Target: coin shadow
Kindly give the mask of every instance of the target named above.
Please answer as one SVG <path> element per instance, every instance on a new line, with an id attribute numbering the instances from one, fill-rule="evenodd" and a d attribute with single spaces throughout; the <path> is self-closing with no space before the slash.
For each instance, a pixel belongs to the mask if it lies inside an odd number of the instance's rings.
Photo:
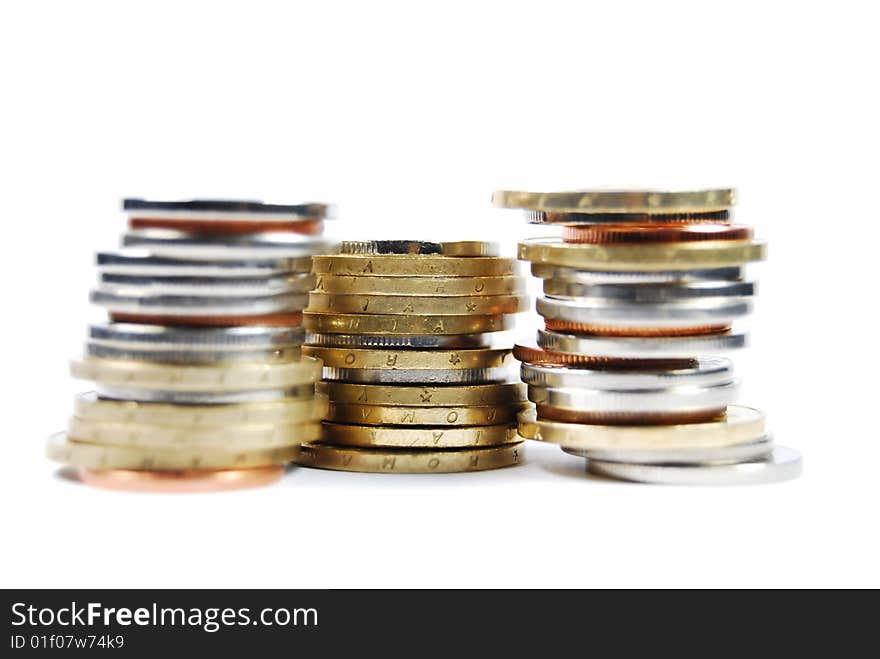
<path id="1" fill-rule="evenodd" d="M 75 469 L 71 467 L 62 467 L 54 472 L 54 477 L 59 480 L 71 483 L 82 484 Z"/>

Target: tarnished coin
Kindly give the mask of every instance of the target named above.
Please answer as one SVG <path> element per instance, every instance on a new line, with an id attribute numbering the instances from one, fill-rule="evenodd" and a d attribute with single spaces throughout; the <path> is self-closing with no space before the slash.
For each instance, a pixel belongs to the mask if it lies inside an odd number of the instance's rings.
<path id="1" fill-rule="evenodd" d="M 412 316 L 322 313 L 305 311 L 303 322 L 306 329 L 317 333 L 383 335 L 440 335 L 475 334 L 510 330 L 513 326 L 513 319 L 509 316 L 494 315 L 486 316 L 467 315 L 461 316 Z"/>
<path id="2" fill-rule="evenodd" d="M 495 257 L 476 257 L 466 258 L 435 255 L 383 255 L 369 256 L 347 255 L 313 256 L 313 269 L 317 275 L 326 275 L 389 276 L 402 276 L 406 277 L 419 276 L 468 277 L 509 276 L 517 273 L 517 264 L 515 259 Z"/>
<path id="3" fill-rule="evenodd" d="M 390 427 L 353 425 L 325 422 L 322 443 L 338 446 L 370 448 L 422 448 L 433 449 L 495 446 L 521 442 L 515 425 L 508 424 L 466 427 L 430 427 L 418 428 L 403 426 Z"/>
<path id="4" fill-rule="evenodd" d="M 308 307 L 309 312 L 359 314 L 426 315 L 441 316 L 457 316 L 470 314 L 481 315 L 494 315 L 518 313 L 527 310 L 531 304 L 528 296 L 453 296 L 377 295 L 345 295 L 310 292 Z"/>
<path id="5" fill-rule="evenodd" d="M 351 369 L 386 369 L 421 370 L 448 369 L 452 370 L 484 368 L 491 368 L 503 366 L 511 354 L 510 349 L 501 349 L 407 350 L 350 348 L 336 348 L 313 346 L 303 346 L 303 354 L 321 359 L 325 367 Z"/>
<path id="6" fill-rule="evenodd" d="M 510 382 L 498 384 L 481 384 L 461 386 L 397 386 L 354 384 L 339 382 L 322 382 L 316 386 L 335 403 L 346 404 L 425 406 L 460 406 L 515 405 L 526 401 L 525 385 L 519 382 Z"/>
<path id="7" fill-rule="evenodd" d="M 339 250 L 341 254 L 368 255 L 397 254 L 397 255 L 416 254 L 420 255 L 431 254 L 458 257 L 498 256 L 500 249 L 498 243 L 475 241 L 434 242 L 403 240 L 378 240 L 376 241 L 342 241 Z"/>
<path id="8" fill-rule="evenodd" d="M 508 381 L 511 372 L 507 367 L 460 369 L 439 368 L 435 369 L 399 369 L 335 368 L 325 367 L 323 373 L 325 381 L 368 384 L 435 385 L 451 385 L 484 384 Z"/>
<path id="9" fill-rule="evenodd" d="M 735 205 L 735 191 L 731 189 L 710 189 L 693 191 L 627 190 L 587 190 L 556 192 L 496 191 L 491 200 L 496 207 L 555 212 L 596 213 L 652 213 L 724 211 Z"/>
<path id="10" fill-rule="evenodd" d="M 337 423 L 379 426 L 466 426 L 508 424 L 515 422 L 517 413 L 522 409 L 522 405 L 512 406 L 424 407 L 389 406 L 331 403 L 326 419 Z"/>
<path id="11" fill-rule="evenodd" d="M 318 292 L 348 295 L 408 295 L 433 296 L 515 295 L 524 293 L 526 288 L 524 279 L 516 276 L 454 277 L 425 276 L 415 277 L 384 277 L 376 276 L 364 277 L 348 275 L 321 275 L 317 277 L 314 289 Z"/>
<path id="12" fill-rule="evenodd" d="M 516 465 L 522 462 L 524 454 L 523 446 L 522 442 L 495 447 L 469 449 L 423 450 L 343 448 L 322 444 L 305 444 L 296 462 L 304 466 L 345 471 L 376 473 L 408 473 L 412 474 L 435 473 L 451 473 L 486 470 Z"/>

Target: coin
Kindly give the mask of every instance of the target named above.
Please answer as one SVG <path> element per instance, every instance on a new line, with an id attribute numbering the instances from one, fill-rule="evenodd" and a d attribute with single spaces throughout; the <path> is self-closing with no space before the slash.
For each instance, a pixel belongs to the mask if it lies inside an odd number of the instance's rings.
<path id="1" fill-rule="evenodd" d="M 452 297 L 401 295 L 344 295 L 313 292 L 309 294 L 308 308 L 310 312 L 360 314 L 427 315 L 450 315 L 454 316 L 471 314 L 482 315 L 496 315 L 522 312 L 529 308 L 529 298 L 525 296 L 456 296 Z"/>
<path id="2" fill-rule="evenodd" d="M 141 295 L 152 296 L 233 297 L 240 296 L 263 296 L 277 294 L 307 293 L 314 287 L 315 277 L 309 273 L 291 273 L 261 277 L 209 277 L 175 276 L 158 277 L 139 275 L 126 275 L 106 273 L 100 276 L 99 290 L 116 295 L 129 296 Z"/>
<path id="3" fill-rule="evenodd" d="M 631 224 L 644 226 L 649 225 L 689 225 L 705 223 L 713 224 L 722 223 L 728 223 L 732 217 L 732 211 L 727 210 L 699 212 L 672 212 L 628 213 L 622 212 L 606 213 L 584 212 L 554 212 L 525 210 L 526 221 L 533 224 L 557 224 L 563 226 L 590 225 L 612 225 Z"/>
<path id="4" fill-rule="evenodd" d="M 538 330 L 537 344 L 546 350 L 575 356 L 588 355 L 604 358 L 637 359 L 687 359 L 694 355 L 702 355 L 739 349 L 746 345 L 747 335 L 742 332 L 724 332 L 719 334 L 699 336 L 661 337 L 642 338 L 638 337 L 603 337 L 568 334 L 543 330 Z"/>
<path id="5" fill-rule="evenodd" d="M 699 325 L 684 327 L 670 325 L 659 327 L 653 327 L 649 325 L 607 325 L 576 322 L 545 318 L 545 327 L 547 331 L 572 333 L 582 335 L 605 337 L 644 338 L 664 338 L 706 336 L 717 336 L 731 331 L 730 324 Z"/>
<path id="6" fill-rule="evenodd" d="M 326 415 L 328 404 L 327 395 L 317 394 L 309 398 L 296 398 L 233 404 L 178 404 L 144 403 L 132 400 L 120 400 L 102 399 L 93 392 L 77 395 L 74 400 L 74 415 L 80 419 L 118 423 L 165 425 L 179 427 L 220 426 L 231 426 L 278 423 L 285 424 L 320 420 Z"/>
<path id="7" fill-rule="evenodd" d="M 110 312 L 111 321 L 121 323 L 147 324 L 178 326 L 190 326 L 202 328 L 209 327 L 241 327 L 250 326 L 291 328 L 301 325 L 303 321 L 303 315 L 301 311 L 283 313 L 248 315 L 177 315 Z"/>
<path id="8" fill-rule="evenodd" d="M 312 218 L 295 221 L 258 220 L 202 219 L 193 219 L 165 217 L 133 217 L 129 219 L 128 226 L 132 229 L 166 229 L 179 230 L 191 233 L 210 234 L 236 234 L 278 232 L 289 232 L 307 235 L 322 235 L 325 223 L 320 219 Z"/>
<path id="9" fill-rule="evenodd" d="M 110 252 L 97 252 L 96 263 L 99 274 L 112 274 L 159 277 L 163 276 L 228 277 L 269 276 L 290 273 L 310 273 L 312 256 L 298 258 L 222 259 L 188 259 L 157 256 L 149 250 L 129 248 Z"/>
<path id="10" fill-rule="evenodd" d="M 132 401 L 140 403 L 159 403 L 175 405 L 206 405 L 210 406 L 282 401 L 292 399 L 303 399 L 312 400 L 315 393 L 315 384 L 311 383 L 287 388 L 220 392 L 216 391 L 164 391 L 160 389 L 142 389 L 120 386 L 109 386 L 97 382 L 96 393 L 99 398 L 116 401 Z"/>
<path id="11" fill-rule="evenodd" d="M 496 257 L 479 257 L 465 258 L 434 255 L 383 255 L 367 256 L 347 255 L 313 256 L 313 271 L 319 275 L 396 276 L 412 277 L 417 276 L 469 277 L 508 276 L 516 274 L 518 265 L 514 259 Z"/>
<path id="12" fill-rule="evenodd" d="M 136 492 L 171 492 L 175 493 L 228 491 L 268 485 L 280 480 L 284 473 L 284 468 L 280 466 L 271 466 L 245 469 L 188 471 L 168 472 L 124 470 L 99 470 L 79 469 L 78 474 L 79 480 L 88 485 L 110 490 Z"/>
<path id="13" fill-rule="evenodd" d="M 503 445 L 520 442 L 515 425 L 510 424 L 464 427 L 436 427 L 416 428 L 404 426 L 390 427 L 353 425 L 325 422 L 323 426 L 324 432 L 321 442 L 337 446 L 347 446 L 367 448 L 459 448 Z"/>
<path id="14" fill-rule="evenodd" d="M 92 303 L 113 313 L 130 314 L 154 314 L 166 316 L 253 316 L 304 310 L 308 304 L 308 296 L 304 294 L 281 294 L 245 297 L 156 295 L 138 292 L 125 293 L 108 291 L 99 288 L 91 292 L 90 299 Z"/>
<path id="15" fill-rule="evenodd" d="M 333 207 L 322 203 L 309 203 L 292 205 L 284 204 L 271 204 L 248 200 L 203 200 L 161 201 L 128 198 L 123 200 L 123 210 L 131 217 L 144 216 L 174 218 L 206 218 L 215 220 L 226 219 L 241 221 L 252 219 L 263 221 L 296 221 L 302 218 L 325 217 L 332 217 L 334 213 Z"/>
<path id="16" fill-rule="evenodd" d="M 594 298 L 610 301 L 618 301 L 637 304 L 673 302 L 683 300 L 696 300 L 712 298 L 749 297 L 755 295 L 755 283 L 746 281 L 729 282 L 725 281 L 703 281 L 690 283 L 660 284 L 641 283 L 603 284 L 585 284 L 555 280 L 545 280 L 543 284 L 544 295 L 559 299 Z"/>
<path id="17" fill-rule="evenodd" d="M 442 407 L 408 407 L 396 405 L 390 406 L 334 403 L 330 404 L 327 420 L 339 423 L 375 426 L 466 426 L 508 424 L 516 422 L 516 415 L 522 406 Z"/>
<path id="18" fill-rule="evenodd" d="M 321 359 L 326 367 L 350 369 L 395 369 L 414 370 L 491 368 L 502 366 L 511 353 L 509 349 L 482 349 L 424 350 L 404 349 L 406 350 L 351 348 L 334 348 L 314 346 L 303 346 L 304 354 Z"/>
<path id="19" fill-rule="evenodd" d="M 617 391 L 663 391 L 676 387 L 709 387 L 727 384 L 734 381 L 732 363 L 729 359 L 718 357 L 704 357 L 693 360 L 693 366 L 680 369 L 665 369 L 621 368 L 617 369 L 561 366 L 555 365 L 524 363 L 521 366 L 521 377 L 526 384 L 544 388 L 577 389 Z"/>
<path id="20" fill-rule="evenodd" d="M 87 342 L 84 351 L 87 357 L 122 360 L 141 361 L 168 364 L 218 364 L 230 362 L 242 362 L 283 363 L 298 360 L 301 355 L 301 347 L 281 348 L 245 351 L 241 350 L 226 351 L 222 350 L 146 350 L 109 346 L 99 343 Z"/>
<path id="21" fill-rule="evenodd" d="M 776 447 L 768 458 L 729 464 L 680 465 L 676 464 L 636 464 L 588 459 L 587 470 L 591 473 L 626 480 L 645 483 L 686 485 L 745 485 L 775 483 L 793 479 L 801 475 L 802 467 L 801 453 L 785 447 Z"/>
<path id="22" fill-rule="evenodd" d="M 330 242 L 299 234 L 270 232 L 261 234 L 220 235 L 187 233 L 182 231 L 153 229 L 130 230 L 122 235 L 122 243 L 124 247 L 136 247 L 147 248 L 152 253 L 158 256 L 215 260 L 239 260 L 249 258 L 299 258 L 318 253 L 332 253 L 336 248 Z"/>
<path id="23" fill-rule="evenodd" d="M 522 462 L 524 451 L 521 443 L 486 448 L 430 451 L 423 450 L 409 451 L 398 449 L 383 449 L 343 448 L 320 444 L 304 445 L 296 461 L 301 465 L 326 469 L 373 473 L 452 473 L 493 469 L 516 465 Z"/>
<path id="24" fill-rule="evenodd" d="M 608 462 L 623 462 L 637 464 L 675 464 L 734 463 L 765 458 L 772 453 L 774 447 L 771 435 L 767 435 L 752 442 L 716 448 L 703 448 L 674 450 L 644 451 L 630 450 L 606 450 L 588 451 L 563 447 L 562 450 L 572 455 Z"/>
<path id="25" fill-rule="evenodd" d="M 497 243 L 474 241 L 436 242 L 431 242 L 404 240 L 380 240 L 378 241 L 343 241 L 339 250 L 341 254 L 366 255 L 397 254 L 433 254 L 458 257 L 498 256 L 500 249 Z"/>
<path id="26" fill-rule="evenodd" d="M 727 210 L 735 204 L 735 191 L 730 188 L 692 191 L 626 190 L 588 190 L 544 193 L 519 191 L 498 191 L 493 194 L 492 202 L 496 207 L 525 209 L 556 212 L 597 213 L 633 213 L 706 212 Z"/>
<path id="27" fill-rule="evenodd" d="M 590 367 L 614 369 L 634 369 L 638 368 L 661 369 L 673 369 L 690 368 L 693 364 L 693 358 L 677 359 L 623 359 L 583 354 L 574 354 L 554 351 L 529 345 L 515 344 L 513 352 L 514 358 L 522 362 L 541 365 L 554 365 L 576 367 Z"/>
<path id="28" fill-rule="evenodd" d="M 157 325 L 117 323 L 101 323 L 89 326 L 88 337 L 89 342 L 113 347 L 175 352 L 187 350 L 222 350 L 227 352 L 236 350 L 249 351 L 302 346 L 306 333 L 302 327 L 228 327 L 218 328 L 166 327 Z"/>
<path id="29" fill-rule="evenodd" d="M 705 423 L 693 423 L 674 425 L 641 425 L 635 426 L 613 425 L 592 425 L 539 420 L 534 410 L 527 410 L 519 413 L 519 434 L 526 438 L 562 445 L 569 448 L 589 450 L 672 450 L 719 447 L 752 442 L 766 434 L 764 414 L 757 410 L 741 406 L 729 406 L 725 420 Z"/>
<path id="30" fill-rule="evenodd" d="M 456 316 L 412 316 L 322 313 L 305 311 L 303 323 L 307 330 L 320 333 L 342 334 L 391 335 L 440 335 L 473 334 L 510 330 L 513 326 L 513 320 L 508 316 L 476 316 L 472 315 Z"/>
<path id="31" fill-rule="evenodd" d="M 513 405 L 526 400 L 525 386 L 517 381 L 498 384 L 482 384 L 462 386 L 441 386 L 437 387 L 369 385 L 337 382 L 322 382 L 317 385 L 319 390 L 336 403 L 383 405 L 425 406 Z"/>
<path id="32" fill-rule="evenodd" d="M 763 260 L 766 256 L 766 244 L 756 241 L 715 241 L 637 245 L 599 245 L 568 243 L 556 238 L 534 238 L 518 244 L 518 258 L 536 263 L 575 268 L 608 271 L 660 271 L 672 268 L 679 270 L 717 268 L 741 265 L 750 262 Z"/>
<path id="33" fill-rule="evenodd" d="M 315 285 L 315 291 L 346 295 L 405 295 L 438 296 L 507 295 L 521 294 L 525 292 L 525 282 L 521 277 L 511 276 L 437 277 L 438 276 L 403 277 L 399 276 L 387 277 L 374 276 L 366 277 L 347 275 L 319 275 Z"/>
<path id="34" fill-rule="evenodd" d="M 609 244 L 640 244 L 703 241 L 710 240 L 750 240 L 753 236 L 752 228 L 739 225 L 698 223 L 696 224 L 672 224 L 634 225 L 618 224 L 612 225 L 564 226 L 562 230 L 562 239 L 568 243 Z"/>
<path id="35" fill-rule="evenodd" d="M 170 471 L 203 470 L 268 466 L 283 464 L 295 458 L 300 452 L 299 445 L 251 451 L 232 451 L 197 449 L 150 449 L 114 446 L 105 446 L 69 441 L 65 433 L 58 433 L 48 439 L 46 454 L 49 459 L 75 467 L 96 470 L 128 469 L 152 471 Z"/>
<path id="36" fill-rule="evenodd" d="M 536 311 L 546 319 L 600 326 L 644 327 L 657 328 L 669 327 L 674 328 L 701 327 L 708 325 L 730 325 L 733 321 L 749 314 L 752 309 L 752 301 L 747 297 L 693 299 L 652 303 L 636 303 L 598 298 L 573 298 L 565 299 L 543 296 L 536 299 Z"/>
<path id="37" fill-rule="evenodd" d="M 190 366 L 154 364 L 130 361 L 88 358 L 71 361 L 71 372 L 75 378 L 99 382 L 103 385 L 171 391 L 200 391 L 213 392 L 240 391 L 254 389 L 280 389 L 317 381 L 321 375 L 321 361 L 310 357 L 303 357 L 301 361 L 278 364 L 231 363 L 220 366 Z"/>
<path id="38" fill-rule="evenodd" d="M 538 263 L 531 263 L 531 271 L 533 275 L 545 280 L 552 280 L 561 284 L 581 284 L 586 286 L 604 284 L 697 284 L 704 281 L 717 282 L 737 282 L 744 279 L 745 269 L 741 266 L 686 270 L 666 270 L 649 272 L 633 271 L 615 271 L 586 270 Z"/>
<path id="39" fill-rule="evenodd" d="M 309 345 L 329 347 L 390 348 L 414 348 L 418 349 L 439 348 L 488 348 L 490 344 L 489 336 L 483 334 L 465 335 L 423 335 L 395 336 L 391 335 L 377 336 L 346 334 L 321 334 L 309 332 L 305 340 Z"/>
<path id="40" fill-rule="evenodd" d="M 507 367 L 492 368 L 452 369 L 445 368 L 433 369 L 408 369 L 324 368 L 324 380 L 368 384 L 438 385 L 473 384 L 485 384 L 505 381 L 511 376 Z"/>
<path id="41" fill-rule="evenodd" d="M 194 450 L 249 451 L 291 446 L 318 439 L 321 434 L 320 424 L 315 421 L 307 422 L 209 426 L 181 426 L 102 421 L 72 417 L 68 425 L 68 442 L 117 447 L 141 448 L 151 450 Z"/>

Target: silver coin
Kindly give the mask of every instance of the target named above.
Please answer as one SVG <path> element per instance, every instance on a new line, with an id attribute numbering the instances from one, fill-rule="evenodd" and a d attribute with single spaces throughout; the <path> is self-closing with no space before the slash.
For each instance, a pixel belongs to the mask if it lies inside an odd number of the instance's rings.
<path id="1" fill-rule="evenodd" d="M 140 389 L 136 388 L 110 387 L 98 384 L 95 389 L 97 396 L 102 399 L 125 401 L 148 402 L 188 405 L 230 404 L 273 401 L 288 398 L 307 398 L 313 395 L 315 390 L 314 385 L 304 385 L 285 389 L 215 393 L 205 392 L 186 392 Z"/>
<path id="2" fill-rule="evenodd" d="M 568 388 L 592 390 L 621 391 L 637 391 L 666 390 L 676 387 L 708 387 L 730 383 L 733 379 L 733 365 L 729 359 L 718 357 L 702 357 L 697 359 L 695 367 L 679 369 L 652 370 L 595 369 L 584 367 L 571 367 L 565 366 L 521 363 L 521 379 L 528 385 L 544 388 Z"/>
<path id="3" fill-rule="evenodd" d="M 740 386 L 736 379 L 721 384 L 697 386 L 674 386 L 662 389 L 613 390 L 574 388 L 551 388 L 528 386 L 528 399 L 537 404 L 578 412 L 633 414 L 684 413 L 718 410 L 736 402 Z"/>
<path id="4" fill-rule="evenodd" d="M 433 348 L 444 349 L 486 348 L 490 347 L 490 338 L 484 334 L 460 335 L 423 335 L 379 336 L 340 334 L 324 334 L 307 332 L 305 342 L 309 345 L 328 347 L 398 348 L 429 349 Z"/>
<path id="5" fill-rule="evenodd" d="M 89 341 L 85 347 L 85 355 L 93 357 L 170 364 L 215 364 L 233 361 L 262 362 L 283 362 L 297 360 L 301 353 L 300 347 L 278 348 L 263 350 L 207 350 L 203 349 L 147 350 L 113 346 Z"/>
<path id="6" fill-rule="evenodd" d="M 317 219 L 334 216 L 334 207 L 320 203 L 309 203 L 292 205 L 270 204 L 248 200 L 207 200 L 155 201 L 132 198 L 123 200 L 123 210 L 131 216 L 167 219 L 201 219 L 237 221 L 253 220 L 286 222 Z"/>
<path id="7" fill-rule="evenodd" d="M 536 300 L 537 312 L 546 319 L 585 324 L 612 325 L 631 327 L 697 327 L 707 324 L 727 325 L 751 312 L 753 303 L 747 298 L 738 297 L 728 298 L 713 298 L 651 304 L 633 303 L 591 298 L 559 299 L 542 296 Z"/>
<path id="8" fill-rule="evenodd" d="M 323 372 L 324 381 L 332 381 L 365 384 L 396 384 L 419 385 L 464 384 L 487 384 L 507 381 L 510 374 L 506 367 L 467 369 L 350 369 L 324 367 Z"/>
<path id="9" fill-rule="evenodd" d="M 706 280 L 701 282 L 654 284 L 637 283 L 593 284 L 571 283 L 558 280 L 545 280 L 543 286 L 544 295 L 559 299 L 593 298 L 627 302 L 636 304 L 649 303 L 662 303 L 671 301 L 726 297 L 750 297 L 755 295 L 755 286 L 753 282 L 741 281 L 730 282 Z"/>
<path id="10" fill-rule="evenodd" d="M 298 273 L 261 277 L 157 277 L 110 274 L 102 274 L 100 278 L 100 290 L 123 295 L 151 295 L 220 296 L 229 297 L 279 294 L 284 293 L 308 293 L 313 287 L 316 279 L 309 273 Z"/>
<path id="11" fill-rule="evenodd" d="M 91 292 L 90 299 L 92 303 L 113 313 L 195 316 L 220 316 L 261 315 L 304 310 L 308 303 L 308 296 L 303 294 L 288 294 L 253 297 L 202 297 L 162 295 L 122 295 L 97 289 Z"/>
<path id="12" fill-rule="evenodd" d="M 670 450 L 585 450 L 562 447 L 563 451 L 575 456 L 606 462 L 645 464 L 687 465 L 728 464 L 765 459 L 774 451 L 772 436 L 768 435 L 753 442 L 715 448 L 676 449 Z"/>
<path id="13" fill-rule="evenodd" d="M 480 256 L 499 256 L 501 250 L 497 242 L 467 241 L 466 255 L 456 251 L 462 243 L 454 243 L 432 242 L 405 240 L 372 240 L 370 241 L 343 241 L 338 251 L 342 254 L 360 255 L 405 254 L 426 254 L 475 257 Z"/>
<path id="14" fill-rule="evenodd" d="M 239 260 L 249 258 L 295 258 L 336 251 L 330 242 L 307 235 L 283 232 L 271 232 L 255 234 L 227 235 L 210 236 L 182 231 L 158 229 L 128 230 L 121 239 L 124 246 L 145 248 L 157 256 L 178 257 L 193 259 Z"/>
<path id="15" fill-rule="evenodd" d="M 674 270 L 653 272 L 607 272 L 588 270 L 580 270 L 561 266 L 533 263 L 531 269 L 533 275 L 542 279 L 575 284 L 591 285 L 608 284 L 652 284 L 693 283 L 702 281 L 731 282 L 741 281 L 744 277 L 745 267 L 730 267 L 681 271 Z"/>
<path id="16" fill-rule="evenodd" d="M 124 249 L 115 251 L 96 253 L 96 264 L 99 273 L 115 274 L 136 276 L 143 275 L 149 276 L 240 277 L 261 277 L 299 272 L 310 272 L 312 258 L 280 259 L 276 258 L 195 260 L 158 256 L 145 249 Z"/>
<path id="17" fill-rule="evenodd" d="M 90 343 L 118 348 L 155 351 L 182 351 L 186 350 L 229 351 L 275 350 L 281 348 L 302 346 L 306 331 L 301 327 L 270 327 L 258 326 L 203 328 L 121 323 L 106 323 L 89 326 L 88 339 Z"/>
<path id="18" fill-rule="evenodd" d="M 747 344 L 747 335 L 742 332 L 730 332 L 715 335 L 672 337 L 615 337 L 581 336 L 538 329 L 537 344 L 544 349 L 565 354 L 588 355 L 597 357 L 647 359 L 684 359 L 742 348 Z"/>
<path id="19" fill-rule="evenodd" d="M 638 464 L 606 461 L 591 459 L 587 459 L 587 471 L 594 474 L 630 481 L 657 484 L 692 485 L 747 485 L 780 482 L 796 478 L 802 473 L 802 460 L 800 452 L 784 447 L 776 447 L 770 456 L 760 460 L 746 461 L 733 464 L 672 465 L 668 464 Z"/>

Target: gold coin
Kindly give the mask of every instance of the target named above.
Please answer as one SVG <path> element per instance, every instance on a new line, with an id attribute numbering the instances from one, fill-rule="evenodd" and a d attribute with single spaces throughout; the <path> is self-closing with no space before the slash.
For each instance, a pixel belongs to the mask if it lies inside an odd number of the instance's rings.
<path id="1" fill-rule="evenodd" d="M 453 297 L 394 295 L 345 295 L 310 292 L 308 311 L 332 313 L 409 315 L 497 315 L 523 312 L 530 308 L 529 296 L 457 296 Z"/>
<path id="2" fill-rule="evenodd" d="M 207 492 L 235 490 L 271 484 L 280 479 L 284 473 L 283 466 L 271 466 L 246 469 L 239 469 L 196 471 L 174 471 L 170 472 L 123 470 L 98 470 L 82 469 L 78 470 L 79 479 L 84 483 L 91 486 L 111 490 L 137 492 Z"/>
<path id="3" fill-rule="evenodd" d="M 343 314 L 304 312 L 304 327 L 312 332 L 335 334 L 398 335 L 434 335 L 475 334 L 510 330 L 513 326 L 513 319 L 509 316 L 472 316 L 410 316 L 388 315 Z"/>
<path id="4" fill-rule="evenodd" d="M 345 255 L 313 256 L 313 272 L 319 275 L 396 276 L 425 276 L 462 277 L 507 276 L 517 274 L 517 264 L 515 259 L 495 257 L 477 257 L 467 258 L 432 255 L 385 255 L 367 256 Z"/>
<path id="5" fill-rule="evenodd" d="M 48 438 L 46 454 L 49 459 L 75 467 L 96 470 L 126 469 L 154 471 L 214 470 L 219 469 L 257 467 L 283 464 L 292 460 L 299 454 L 300 445 L 254 450 L 175 449 L 159 448 L 154 449 L 99 445 L 69 441 L 65 433 L 59 433 Z"/>
<path id="6" fill-rule="evenodd" d="M 692 423 L 676 425 L 640 425 L 636 426 L 579 424 L 538 419 L 535 410 L 526 410 L 519 414 L 519 434 L 526 438 L 558 444 L 569 448 L 587 450 L 670 450 L 700 448 L 716 448 L 751 442 L 765 435 L 765 415 L 758 410 L 740 406 L 729 406 L 725 420 L 702 423 Z"/>
<path id="7" fill-rule="evenodd" d="M 653 213 L 721 211 L 735 205 L 735 189 L 712 189 L 695 191 L 607 190 L 556 192 L 545 193 L 520 191 L 498 191 L 493 194 L 492 203 L 497 207 L 554 212 L 593 213 Z"/>
<path id="8" fill-rule="evenodd" d="M 362 369 L 394 369 L 421 370 L 493 368 L 502 366 L 511 354 L 511 349 L 459 349 L 452 350 L 440 349 L 422 350 L 408 349 L 402 350 L 388 349 L 337 348 L 331 347 L 303 346 L 304 353 L 321 359 L 327 368 Z"/>
<path id="9" fill-rule="evenodd" d="M 523 442 L 502 446 L 472 449 L 420 450 L 344 448 L 321 444 L 305 444 L 296 462 L 304 466 L 345 471 L 375 473 L 451 473 L 486 470 L 516 465 L 523 460 Z"/>
<path id="10" fill-rule="evenodd" d="M 258 402 L 205 405 L 185 405 L 119 400 L 101 399 L 94 393 L 76 395 L 74 406 L 74 416 L 87 420 L 122 423 L 167 425 L 192 427 L 276 423 L 281 424 L 320 420 L 327 414 L 327 395 L 317 394 L 304 399 L 292 398 Z"/>
<path id="11" fill-rule="evenodd" d="M 238 362 L 220 365 L 170 365 L 142 362 L 88 357 L 71 363 L 71 372 L 75 378 L 98 382 L 103 385 L 147 389 L 159 389 L 167 391 L 214 392 L 280 389 L 311 383 L 321 379 L 321 361 L 306 356 L 300 360 L 282 364 Z"/>
<path id="12" fill-rule="evenodd" d="M 514 276 L 457 277 L 367 277 L 332 275 L 318 276 L 314 290 L 320 292 L 347 295 L 410 295 L 433 296 L 510 295 L 526 293 L 525 278 Z"/>
<path id="13" fill-rule="evenodd" d="M 703 269 L 736 266 L 766 258 L 766 244 L 758 241 L 718 241 L 633 245 L 612 245 L 573 243 L 565 243 L 556 238 L 537 238 L 518 243 L 518 258 L 541 264 L 602 271 L 647 271 Z"/>
<path id="14" fill-rule="evenodd" d="M 432 254 L 453 257 L 470 257 L 499 256 L 499 244 L 490 242 L 470 241 L 434 242 L 398 240 L 380 240 L 378 241 L 343 241 L 340 246 L 339 253 L 344 254 L 362 255 L 411 254 Z"/>
<path id="15" fill-rule="evenodd" d="M 333 403 L 373 405 L 434 406 L 463 406 L 516 405 L 527 401 L 525 385 L 518 383 L 435 386 L 395 386 L 330 382 L 325 381 L 318 385 L 319 390 L 327 395 Z"/>
<path id="16" fill-rule="evenodd" d="M 198 449 L 231 451 L 273 448 L 300 444 L 320 437 L 320 424 L 316 421 L 297 423 L 282 423 L 185 427 L 183 426 L 110 422 L 72 417 L 68 425 L 68 435 L 69 441 L 96 445 L 153 449 Z"/>
<path id="17" fill-rule="evenodd" d="M 505 424 L 515 422 L 522 405 L 497 406 L 444 407 L 390 406 L 332 403 L 330 407 L 326 419 L 333 422 L 377 426 L 471 426 Z"/>
<path id="18" fill-rule="evenodd" d="M 393 427 L 349 425 L 326 422 L 323 425 L 323 437 L 320 443 L 346 447 L 405 448 L 429 448 L 433 449 L 496 446 L 520 442 L 515 425 L 507 424 L 469 427 L 437 427 L 415 428 L 403 426 Z"/>

